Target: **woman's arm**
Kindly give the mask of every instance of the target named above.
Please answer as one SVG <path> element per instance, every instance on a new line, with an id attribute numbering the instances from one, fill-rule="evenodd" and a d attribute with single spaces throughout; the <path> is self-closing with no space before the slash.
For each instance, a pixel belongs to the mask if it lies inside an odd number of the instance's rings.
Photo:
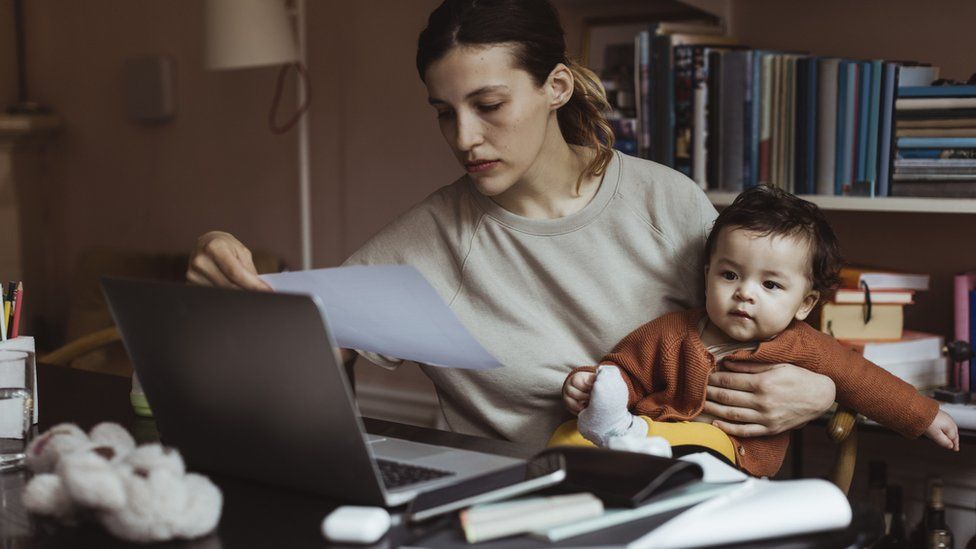
<path id="1" fill-rule="evenodd" d="M 791 364 L 764 364 L 740 362 L 722 362 L 728 371 L 714 372 L 709 379 L 704 412 L 720 418 L 713 423 L 729 435 L 744 437 L 773 435 L 801 426 L 823 414 L 835 401 L 835 384 L 828 377 Z"/>

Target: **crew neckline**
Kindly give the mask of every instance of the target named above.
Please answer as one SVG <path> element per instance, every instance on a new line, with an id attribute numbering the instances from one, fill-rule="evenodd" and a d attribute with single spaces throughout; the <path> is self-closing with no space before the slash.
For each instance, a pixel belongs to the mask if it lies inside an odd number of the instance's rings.
<path id="1" fill-rule="evenodd" d="M 620 160 L 618 151 L 613 151 L 610 161 L 602 177 L 596 193 L 589 203 L 578 211 L 566 216 L 554 219 L 538 219 L 521 216 L 506 210 L 476 189 L 470 179 L 467 180 L 468 189 L 477 203 L 489 217 L 513 229 L 537 235 L 554 235 L 570 232 L 586 225 L 596 218 L 606 207 L 616 193 L 620 176 Z"/>

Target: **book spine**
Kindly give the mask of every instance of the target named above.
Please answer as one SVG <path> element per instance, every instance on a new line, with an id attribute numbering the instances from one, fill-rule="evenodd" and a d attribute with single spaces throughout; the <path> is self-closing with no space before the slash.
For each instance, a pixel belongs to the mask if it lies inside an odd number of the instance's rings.
<path id="1" fill-rule="evenodd" d="M 651 47 L 652 78 L 656 91 L 654 97 L 654 133 L 652 159 L 667 166 L 674 166 L 674 84 L 673 61 L 673 47 L 670 35 L 653 36 Z"/>
<path id="2" fill-rule="evenodd" d="M 851 74 L 850 67 L 852 62 L 846 61 L 841 61 L 838 73 L 838 88 L 837 107 L 835 153 L 836 160 L 835 164 L 834 195 L 843 195 L 843 186 L 847 183 L 849 168 L 848 162 L 849 147 L 847 139 L 848 133 L 848 114 L 851 92 L 848 82 Z"/>
<path id="3" fill-rule="evenodd" d="M 695 50 L 702 47 L 690 46 L 675 46 L 674 51 L 674 76 L 675 86 L 674 99 L 675 103 L 674 168 L 687 176 L 692 177 L 693 150 L 692 141 L 694 110 L 693 92 L 694 88 L 694 64 Z"/>
<path id="4" fill-rule="evenodd" d="M 858 64 L 860 72 L 858 106 L 858 124 L 857 135 L 856 172 L 854 181 L 860 183 L 867 180 L 868 145 L 870 124 L 871 96 L 873 66 L 868 62 L 862 62 Z"/>
<path id="5" fill-rule="evenodd" d="M 816 155 L 816 194 L 821 195 L 830 195 L 834 194 L 837 124 L 838 70 L 840 61 L 836 59 L 823 59 L 818 64 L 818 113 Z"/>
<path id="6" fill-rule="evenodd" d="M 693 179 L 703 190 L 708 188 L 706 172 L 707 158 L 707 150 L 705 145 L 707 133 L 708 90 L 706 82 L 701 82 L 696 85 L 695 92 L 695 111 L 693 139 L 692 166 Z"/>
<path id="7" fill-rule="evenodd" d="M 969 329 L 968 340 L 971 345 L 976 341 L 976 322 L 973 315 L 976 314 L 976 291 L 968 291 L 969 317 Z M 969 392 L 976 392 L 976 368 L 976 360 L 971 360 L 969 364 Z"/>
<path id="8" fill-rule="evenodd" d="M 737 193 L 743 191 L 743 147 L 745 88 L 744 74 L 747 66 L 744 51 L 728 51 L 722 56 L 721 132 L 720 136 L 722 160 L 721 159 L 720 190 Z"/>
<path id="9" fill-rule="evenodd" d="M 876 60 L 871 62 L 871 72 L 872 76 L 869 106 L 869 115 L 867 141 L 867 157 L 865 161 L 865 178 L 870 186 L 870 196 L 876 196 L 877 186 L 879 147 L 879 129 L 881 110 L 881 92 L 883 81 L 883 65 L 881 61 Z"/>
<path id="10" fill-rule="evenodd" d="M 754 64 L 755 52 L 751 50 L 741 52 L 744 57 L 743 76 L 744 92 L 743 119 L 743 139 L 741 160 L 742 164 L 742 182 L 743 188 L 750 188 L 754 186 L 756 177 L 751 160 L 752 156 L 752 143 L 757 130 L 754 124 L 752 115 L 757 98 L 754 92 Z"/>
<path id="11" fill-rule="evenodd" d="M 761 63 L 762 69 L 761 78 L 762 94 L 760 140 L 759 153 L 759 184 L 771 184 L 771 178 L 772 100 L 772 82 L 773 54 L 763 54 Z"/>
<path id="12" fill-rule="evenodd" d="M 637 39 L 639 45 L 637 55 L 639 67 L 638 76 L 640 82 L 639 91 L 640 98 L 638 107 L 639 111 L 639 129 L 641 137 L 640 158 L 650 159 L 654 150 L 653 141 L 653 99 L 654 89 L 651 84 L 652 78 L 650 47 L 650 30 L 644 30 L 639 33 Z"/>
<path id="13" fill-rule="evenodd" d="M 908 86 L 899 88 L 898 93 L 898 97 L 976 97 L 976 86 L 972 85 L 959 85 L 955 86 Z"/>
<path id="14" fill-rule="evenodd" d="M 759 184 L 760 156 L 760 144 L 762 136 L 762 109 L 763 87 L 762 67 L 763 53 L 756 51 L 752 57 L 752 92 L 753 102 L 751 110 L 752 132 L 749 145 L 751 177 L 750 186 L 755 186 Z"/>
<path id="15" fill-rule="evenodd" d="M 811 194 L 816 194 L 816 146 L 817 142 L 818 104 L 817 98 L 818 82 L 818 58 L 811 58 L 806 69 L 807 76 L 806 93 L 806 129 L 804 138 L 805 144 L 805 163 L 803 177 L 805 192 Z"/>
<path id="16" fill-rule="evenodd" d="M 969 293 L 973 288 L 974 274 L 960 274 L 954 276 L 954 338 L 959 341 L 970 341 L 970 326 Z M 970 361 L 959 362 L 959 379 L 954 380 L 960 388 L 968 388 L 970 384 L 970 377 L 969 373 Z"/>
<path id="17" fill-rule="evenodd" d="M 899 66 L 895 63 L 884 63 L 884 75 L 881 123 L 880 124 L 877 195 L 882 196 L 890 196 L 890 191 L 892 166 L 894 159 L 894 151 L 892 145 L 895 130 L 894 125 L 894 96 L 898 91 L 897 86 Z"/>
<path id="18" fill-rule="evenodd" d="M 722 160 L 721 143 L 722 124 L 721 109 L 721 93 L 722 51 L 709 50 L 707 54 L 708 59 L 707 63 L 708 69 L 707 79 L 708 83 L 708 106 L 707 117 L 708 131 L 706 137 L 707 161 L 706 169 L 709 189 L 718 189 L 722 171 L 721 164 Z"/>
<path id="19" fill-rule="evenodd" d="M 928 148 L 949 149 L 956 148 L 960 149 L 969 148 L 976 148 L 976 138 L 970 137 L 903 137 L 897 138 L 897 146 L 900 148 Z"/>

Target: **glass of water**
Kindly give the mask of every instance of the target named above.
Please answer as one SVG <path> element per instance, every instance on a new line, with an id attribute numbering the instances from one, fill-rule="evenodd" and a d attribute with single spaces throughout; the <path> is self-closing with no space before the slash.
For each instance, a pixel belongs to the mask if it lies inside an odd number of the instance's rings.
<path id="1" fill-rule="evenodd" d="M 0 350 L 0 471 L 12 470 L 21 467 L 24 463 L 26 456 L 25 452 L 32 432 L 34 408 L 34 373 L 28 353 L 20 351 Z"/>

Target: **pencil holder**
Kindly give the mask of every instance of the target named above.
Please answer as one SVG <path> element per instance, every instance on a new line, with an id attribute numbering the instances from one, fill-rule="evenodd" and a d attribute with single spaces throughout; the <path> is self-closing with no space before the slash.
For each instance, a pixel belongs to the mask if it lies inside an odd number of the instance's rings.
<path id="1" fill-rule="evenodd" d="M 0 351 L 14 351 L 27 353 L 26 368 L 0 372 L 0 387 L 30 387 L 33 395 L 33 405 L 32 424 L 36 425 L 38 420 L 38 390 L 36 381 L 35 342 L 32 336 L 21 336 L 0 342 Z M 5 399 L 0 401 L 0 438 L 11 439 L 20 439 L 24 437 L 23 418 L 23 402 L 19 399 Z"/>

